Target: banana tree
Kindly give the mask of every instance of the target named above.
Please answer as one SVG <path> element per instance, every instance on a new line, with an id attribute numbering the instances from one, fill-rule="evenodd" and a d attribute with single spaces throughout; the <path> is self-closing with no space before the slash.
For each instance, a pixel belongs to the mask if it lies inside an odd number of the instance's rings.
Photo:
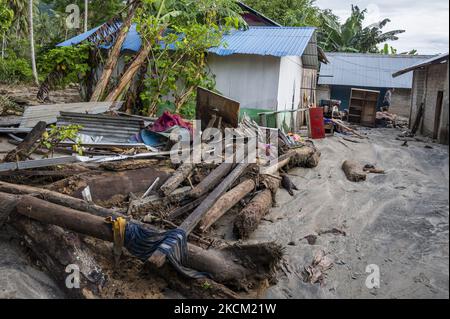
<path id="1" fill-rule="evenodd" d="M 373 24 L 363 29 L 357 36 L 357 40 L 359 44 L 361 52 L 377 53 L 378 51 L 377 45 L 389 41 L 395 41 L 399 39 L 397 35 L 405 32 L 405 30 L 395 30 L 383 33 L 382 29 L 392 20 L 389 19 L 385 19 L 381 21 Z"/>
<path id="2" fill-rule="evenodd" d="M 417 55 L 418 53 L 419 52 L 415 49 L 412 50 L 399 53 L 397 49 L 393 47 L 386 43 L 385 43 L 383 47 L 379 52 L 379 53 L 387 55 L 393 55 L 397 54 L 404 55 Z"/>
<path id="3" fill-rule="evenodd" d="M 321 32 L 321 46 L 329 51 L 344 52 L 379 53 L 378 45 L 387 41 L 393 41 L 398 40 L 397 35 L 406 31 L 402 30 L 395 30 L 383 33 L 382 29 L 391 21 L 389 19 L 385 19 L 377 23 L 364 27 L 363 26 L 367 9 L 362 10 L 357 6 L 352 6 L 352 12 L 350 17 L 342 24 L 326 15 L 321 15 L 324 22 Z"/>

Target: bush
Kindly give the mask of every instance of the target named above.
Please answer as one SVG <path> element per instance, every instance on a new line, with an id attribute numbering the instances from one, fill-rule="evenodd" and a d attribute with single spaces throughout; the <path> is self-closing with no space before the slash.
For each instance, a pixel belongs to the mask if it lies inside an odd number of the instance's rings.
<path id="1" fill-rule="evenodd" d="M 11 58 L 3 59 L 0 58 L 0 83 L 9 84 L 21 83 L 25 83 L 32 82 L 33 78 L 32 70 L 27 60 L 21 59 L 15 59 Z"/>

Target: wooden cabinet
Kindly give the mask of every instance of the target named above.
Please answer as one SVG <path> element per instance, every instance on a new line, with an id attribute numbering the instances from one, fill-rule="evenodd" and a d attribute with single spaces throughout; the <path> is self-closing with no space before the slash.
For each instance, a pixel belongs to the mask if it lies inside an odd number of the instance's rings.
<path id="1" fill-rule="evenodd" d="M 375 127 L 376 123 L 376 117 L 378 101 L 380 95 L 380 91 L 365 90 L 359 89 L 352 89 L 349 110 L 349 119 L 348 119 L 350 123 L 362 125 L 362 126 Z"/>

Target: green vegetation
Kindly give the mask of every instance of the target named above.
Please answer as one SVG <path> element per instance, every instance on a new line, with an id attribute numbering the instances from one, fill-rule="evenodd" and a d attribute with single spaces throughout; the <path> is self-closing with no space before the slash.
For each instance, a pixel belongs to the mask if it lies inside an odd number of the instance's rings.
<path id="1" fill-rule="evenodd" d="M 408 52 L 406 52 L 398 53 L 398 50 L 395 48 L 391 46 L 390 46 L 386 43 L 382 49 L 380 51 L 381 54 L 390 55 L 398 54 L 405 55 L 418 55 L 417 50 L 412 50 Z"/>
<path id="2" fill-rule="evenodd" d="M 0 83 L 6 84 L 29 83 L 33 81 L 33 76 L 29 61 L 22 58 L 10 58 L 8 59 L 0 59 Z"/>
<path id="3" fill-rule="evenodd" d="M 325 22 L 321 30 L 321 46 L 327 51 L 349 52 L 376 53 L 380 52 L 377 45 L 390 41 L 398 40 L 397 35 L 406 31 L 402 30 L 396 30 L 383 33 L 382 29 L 391 21 L 389 19 L 385 19 L 379 22 L 363 28 L 363 23 L 368 10 L 360 10 L 358 6 L 352 6 L 352 12 L 350 16 L 343 25 L 323 14 Z"/>
<path id="4" fill-rule="evenodd" d="M 64 141 L 69 140 L 75 143 L 73 146 L 73 151 L 77 152 L 79 155 L 83 155 L 82 147 L 81 146 L 81 142 L 77 136 L 82 127 L 83 126 L 77 125 L 71 125 L 59 127 L 52 125 L 49 131 L 45 132 L 42 137 L 36 148 L 44 148 L 48 151 L 47 156 L 53 156 L 54 150 L 60 143 Z"/>
<path id="5" fill-rule="evenodd" d="M 84 1 L 60 0 L 33 0 L 34 40 L 40 81 L 45 80 L 48 74 L 59 68 L 65 74 L 62 78 L 58 78 L 58 86 L 63 86 L 71 82 L 75 83 L 79 82 L 78 76 L 83 74 L 87 71 L 85 61 L 87 49 L 59 48 L 55 49 L 56 44 L 83 32 L 83 22 Z M 0 83 L 31 83 L 33 79 L 31 64 L 29 24 L 30 24 L 29 11 L 29 0 L 0 0 Z M 118 15 L 124 8 L 124 2 L 120 0 L 89 0 L 89 6 L 88 27 L 94 27 Z M 81 20 L 79 29 L 68 29 L 66 22 L 67 15 L 66 6 L 75 3 L 80 6 L 80 16 Z"/>
<path id="6" fill-rule="evenodd" d="M 54 78 L 51 79 L 51 88 L 59 87 L 63 88 L 72 83 L 79 83 L 81 78 L 82 80 L 89 70 L 89 56 L 90 44 L 82 44 L 82 45 L 70 47 L 59 47 L 46 52 L 39 60 L 38 66 L 43 78 L 50 76 Z"/>
<path id="7" fill-rule="evenodd" d="M 0 43 L 1 47 L 0 68 L 0 83 L 33 83 L 31 30 L 33 29 L 37 66 L 41 88 L 38 95 L 44 99 L 49 90 L 86 80 L 91 68 L 107 60 L 108 52 L 97 50 L 86 42 L 76 47 L 55 48 L 56 44 L 83 32 L 86 21 L 89 29 L 107 21 L 114 26 L 114 18 L 124 20 L 130 8 L 131 3 L 140 5 L 132 21 L 136 24 L 143 38 L 142 51 L 126 58 L 126 68 L 143 72 L 128 72 L 128 77 L 112 80 L 107 76 L 102 94 L 98 95 L 99 99 L 107 97 L 109 92 L 116 98 L 140 100 L 136 104 L 132 101 L 129 105 L 139 105 L 137 111 L 146 115 L 156 115 L 162 108 L 171 110 L 191 119 L 194 115 L 196 89 L 199 85 L 214 90 L 215 82 L 209 71 L 206 61 L 207 48 L 219 45 L 224 34 L 233 28 L 247 28 L 241 16 L 241 10 L 235 0 L 139 0 L 135 1 L 111 0 L 89 0 L 88 20 L 84 21 L 85 1 L 61 0 L 0 0 Z M 383 31 L 391 20 L 387 19 L 365 27 L 367 11 L 353 5 L 351 16 L 343 23 L 331 10 L 318 8 L 314 0 L 244 0 L 247 4 L 285 26 L 313 26 L 318 28 L 318 40 L 322 48 L 327 51 L 396 54 L 396 49 L 384 43 L 388 41 L 395 41 L 403 30 Z M 78 29 L 68 29 L 66 22 L 68 15 L 65 7 L 74 3 L 80 7 L 80 23 Z M 144 85 L 134 92 L 131 83 L 141 75 Z M 103 32 L 101 39 L 107 41 L 109 37 L 120 34 L 116 29 L 110 34 Z M 416 50 L 401 54 L 417 54 Z M 33 12 L 30 19 L 30 4 Z M 35 28 L 29 28 L 32 21 Z"/>
<path id="8" fill-rule="evenodd" d="M 150 50 L 148 76 L 145 81 L 146 89 L 141 96 L 146 104 L 144 112 L 150 115 L 154 115 L 161 104 L 170 96 L 174 100 L 175 112 L 188 114 L 192 112 L 189 106 L 195 97 L 196 88 L 200 85 L 211 89 L 215 86 L 206 66 L 206 52 L 208 48 L 220 45 L 223 34 L 232 27 L 237 28 L 244 23 L 239 14 L 240 10 L 234 0 L 201 0 L 193 2 L 188 0 L 168 0 L 164 1 L 146 0 L 137 15 L 138 30 L 141 34 Z"/>
<path id="9" fill-rule="evenodd" d="M 14 11 L 9 8 L 8 8 L 6 4 L 6 0 L 0 0 L 0 35 L 3 35 L 9 28 L 10 27 L 14 17 Z"/>
<path id="10" fill-rule="evenodd" d="M 319 41 L 320 45 L 325 51 L 340 52 L 380 53 L 379 45 L 389 41 L 393 41 L 398 40 L 397 35 L 406 31 L 402 30 L 395 30 L 387 32 L 382 31 L 390 21 L 387 18 L 377 23 L 364 27 L 363 26 L 367 13 L 367 9 L 362 10 L 357 6 L 351 6 L 352 14 L 344 23 L 340 22 L 338 17 L 333 12 L 328 9 L 322 10 L 317 7 L 314 0 L 247 0 L 244 2 L 285 26 L 314 26 L 318 28 L 319 32 Z"/>
<path id="11" fill-rule="evenodd" d="M 251 7 L 284 26 L 310 26 L 321 27 L 321 10 L 314 5 L 315 0 L 246 0 L 245 3 Z"/>

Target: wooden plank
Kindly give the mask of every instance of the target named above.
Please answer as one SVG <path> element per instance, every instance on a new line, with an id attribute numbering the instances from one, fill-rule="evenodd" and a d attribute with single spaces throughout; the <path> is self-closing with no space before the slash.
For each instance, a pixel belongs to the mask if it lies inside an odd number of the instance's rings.
<path id="1" fill-rule="evenodd" d="M 201 221 L 199 227 L 202 233 L 207 230 L 217 221 L 246 196 L 256 188 L 256 183 L 252 179 L 248 179 L 241 183 L 221 197 L 205 215 Z"/>
<path id="2" fill-rule="evenodd" d="M 212 189 L 217 186 L 217 185 L 232 169 L 234 164 L 224 162 L 218 167 L 214 170 L 193 189 L 189 195 L 194 198 L 198 198 L 205 194 Z"/>
<path id="3" fill-rule="evenodd" d="M 205 215 L 213 206 L 217 201 L 232 185 L 245 171 L 250 165 L 246 163 L 241 163 L 218 185 L 194 211 L 180 226 L 179 229 L 183 229 L 188 236 L 195 228 Z M 162 267 L 166 260 L 166 256 L 158 250 L 149 258 L 148 262 L 154 266 L 158 268 Z"/>
<path id="4" fill-rule="evenodd" d="M 206 89 L 199 87 L 197 91 L 196 119 L 201 121 L 203 130 L 205 129 L 210 121 L 211 117 L 214 115 L 217 117 L 222 117 L 223 122 L 230 124 L 234 128 L 238 127 L 239 119 L 240 103 Z"/>
<path id="5" fill-rule="evenodd" d="M 14 162 L 22 160 L 27 160 L 29 156 L 33 151 L 33 146 L 41 139 L 43 134 L 46 130 L 46 123 L 41 121 L 42 122 L 37 123 L 33 129 L 17 147 L 9 153 L 8 153 L 4 159 L 4 162 Z"/>

